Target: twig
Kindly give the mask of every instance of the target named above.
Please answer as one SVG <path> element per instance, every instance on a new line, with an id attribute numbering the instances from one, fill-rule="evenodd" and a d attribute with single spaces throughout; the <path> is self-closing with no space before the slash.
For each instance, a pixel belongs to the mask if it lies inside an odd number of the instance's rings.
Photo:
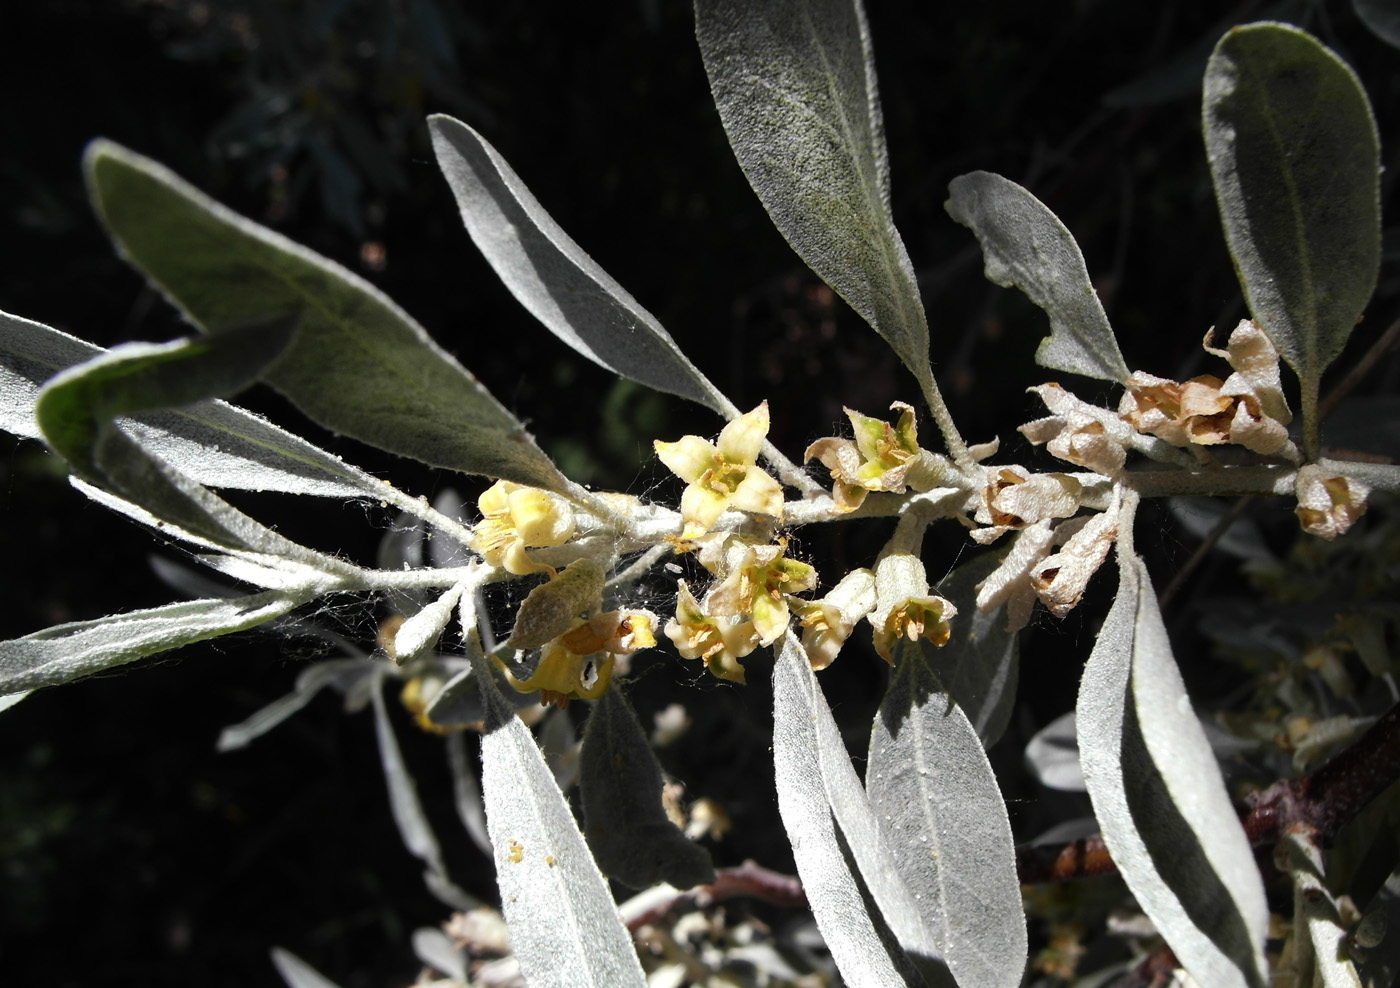
<path id="1" fill-rule="evenodd" d="M 1236 500 L 1230 509 L 1216 524 L 1186 562 L 1178 571 L 1159 598 L 1159 606 L 1165 608 L 1187 579 L 1204 559 L 1207 554 L 1232 525 L 1241 516 L 1253 499 L 1253 495 L 1244 495 Z"/>
<path id="2" fill-rule="evenodd" d="M 1165 988 L 1172 983 L 1173 974 L 1181 965 L 1171 948 L 1166 943 L 1161 943 L 1148 953 L 1138 965 L 1111 983 L 1110 988 Z"/>
<path id="3" fill-rule="evenodd" d="M 662 899 L 647 902 L 643 908 L 634 912 L 623 907 L 624 918 L 630 931 L 635 932 L 644 925 L 655 924 L 669 914 L 707 907 L 722 900 L 741 897 L 757 899 L 787 908 L 808 908 L 808 901 L 799 879 L 763 868 L 752 861 L 746 861 L 742 866 L 717 869 L 715 883 L 676 893 Z"/>

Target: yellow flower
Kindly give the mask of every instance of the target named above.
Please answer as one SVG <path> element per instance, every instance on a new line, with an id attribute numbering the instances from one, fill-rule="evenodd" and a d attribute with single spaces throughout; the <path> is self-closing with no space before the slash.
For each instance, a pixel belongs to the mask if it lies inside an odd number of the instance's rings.
<path id="1" fill-rule="evenodd" d="M 654 445 L 658 456 L 666 466 L 688 484 L 682 496 L 681 512 L 685 525 L 683 537 L 689 539 L 707 533 L 727 507 L 781 519 L 783 501 L 781 485 L 755 464 L 770 425 L 766 401 L 753 410 L 728 423 L 721 432 L 716 445 L 696 436 L 688 435 L 673 443 L 656 441 Z"/>
<path id="2" fill-rule="evenodd" d="M 702 659 L 710 672 L 717 677 L 739 683 L 745 682 L 744 669 L 738 660 L 752 652 L 758 643 L 753 623 L 735 614 L 712 616 L 706 613 L 691 593 L 685 581 L 678 582 L 676 615 L 667 624 L 664 630 L 682 656 L 688 659 Z"/>
<path id="3" fill-rule="evenodd" d="M 813 670 L 823 669 L 831 664 L 858 621 L 876 606 L 875 575 L 868 569 L 860 568 L 849 573 L 820 601 L 804 602 L 797 607 L 796 612 L 803 628 L 802 645 Z"/>
<path id="4" fill-rule="evenodd" d="M 850 511 L 860 506 L 869 491 L 903 492 L 906 488 L 906 476 L 917 461 L 920 453 L 913 408 L 904 402 L 894 402 L 890 408 L 900 410 L 899 422 L 894 427 L 883 420 L 863 415 L 848 408 L 844 409 L 853 427 L 854 441 L 833 437 L 820 439 L 810 445 L 805 453 L 805 462 L 817 458 L 829 469 L 834 482 L 833 499 L 839 511 Z"/>
<path id="5" fill-rule="evenodd" d="M 522 693 L 540 690 L 542 703 L 564 708 L 571 698 L 596 699 L 607 690 L 617 656 L 654 646 L 654 615 L 645 610 L 620 610 L 598 614 L 544 645 L 534 672 L 524 680 L 517 679 L 498 657 L 496 661 L 513 688 Z M 590 666 L 593 670 L 591 681 L 588 676 Z"/>
<path id="6" fill-rule="evenodd" d="M 817 583 L 816 570 L 808 564 L 784 557 L 785 545 L 779 544 L 746 547 L 742 560 L 706 596 L 706 608 L 710 613 L 743 616 L 751 619 L 760 646 L 768 646 L 782 636 L 789 624 L 788 594 L 799 593 L 812 589 Z"/>
<path id="7" fill-rule="evenodd" d="M 573 536 L 575 527 L 572 509 L 566 501 L 548 492 L 502 480 L 486 490 L 477 501 L 484 518 L 476 527 L 471 545 L 490 565 L 502 567 L 514 575 L 521 576 L 543 571 L 553 572 L 553 567 L 531 560 L 526 552 L 528 547 L 547 547 L 563 545 Z"/>
<path id="8" fill-rule="evenodd" d="M 866 617 L 874 629 L 874 645 L 878 654 L 888 663 L 894 664 L 893 649 L 902 637 L 916 643 L 921 637 L 938 647 L 945 645 L 950 637 L 949 619 L 956 615 L 957 609 L 950 601 L 929 591 L 925 568 L 917 556 L 909 552 L 891 552 L 877 561 L 875 571 L 876 606 Z"/>

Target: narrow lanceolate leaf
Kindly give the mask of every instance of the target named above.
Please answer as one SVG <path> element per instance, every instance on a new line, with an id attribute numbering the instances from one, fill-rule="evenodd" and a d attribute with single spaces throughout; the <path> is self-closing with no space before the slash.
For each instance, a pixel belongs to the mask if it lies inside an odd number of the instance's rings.
<path id="1" fill-rule="evenodd" d="M 777 227 L 801 258 L 885 339 L 921 383 L 931 382 L 927 322 L 909 257 L 891 217 L 888 163 L 869 32 L 860 0 L 696 0 L 697 38 L 715 102 L 739 164 Z"/>
<path id="2" fill-rule="evenodd" d="M 1299 983 L 1308 983 L 1308 967 L 1312 968 L 1311 984 L 1323 988 L 1362 988 L 1362 983 L 1355 966 L 1348 956 L 1348 933 L 1337 904 L 1326 884 L 1322 853 L 1312 835 L 1306 832 L 1290 831 L 1283 836 L 1282 849 L 1287 861 L 1287 869 L 1295 884 L 1295 926 L 1294 963 L 1300 974 Z"/>
<path id="3" fill-rule="evenodd" d="M 199 401 L 177 409 L 155 409 L 120 418 L 120 424 L 150 452 L 176 467 L 197 483 L 220 488 L 279 491 L 329 497 L 382 497 L 384 485 L 373 477 L 258 416 L 222 401 Z M 107 352 L 97 346 L 37 322 L 0 312 L 0 429 L 34 440 L 42 437 L 32 411 L 42 385 L 59 372 Z"/>
<path id="4" fill-rule="evenodd" d="M 271 952 L 272 961 L 288 988 L 340 988 L 336 983 L 326 978 L 299 957 L 282 948 L 274 947 Z"/>
<path id="5" fill-rule="evenodd" d="M 59 684 L 188 644 L 254 627 L 286 614 L 310 596 L 275 591 L 235 598 L 195 600 L 93 620 L 62 624 L 16 639 L 0 642 L 0 695 Z"/>
<path id="6" fill-rule="evenodd" d="M 1017 183 L 993 173 L 978 171 L 957 177 L 949 184 L 950 197 L 944 206 L 954 220 L 972 229 L 983 249 L 986 278 L 998 285 L 1018 288 L 1050 317 L 1051 331 L 1037 349 L 1036 360 L 1043 367 L 1116 382 L 1123 381 L 1129 373 L 1099 298 L 1090 280 L 1082 253 L 1070 232 L 1048 207 Z"/>
<path id="7" fill-rule="evenodd" d="M 453 357 L 436 345 L 416 322 L 381 293 L 351 272 L 222 207 L 158 164 L 107 141 L 95 141 L 85 153 L 85 168 L 91 197 L 107 229 L 127 259 L 141 269 L 193 322 L 204 328 L 289 316 L 299 317 L 296 341 L 264 378 L 319 424 L 370 444 L 436 466 L 502 478 L 558 491 L 569 485 L 515 417 L 495 400 Z"/>
<path id="8" fill-rule="evenodd" d="M 487 721 L 481 744 L 483 793 L 503 909 L 524 980 L 534 988 L 643 988 L 646 982 L 629 935 L 618 914 L 612 896 L 531 733 L 519 719 L 495 686 L 488 662 L 474 658 L 473 672 L 487 707 Z"/>
<path id="9" fill-rule="evenodd" d="M 1170 649 L 1154 593 L 1141 560 L 1126 553 L 1120 555 L 1120 589 L 1084 671 L 1077 708 L 1080 755 L 1085 781 L 1106 844 L 1133 895 L 1197 983 L 1227 988 L 1260 988 L 1268 982 L 1262 949 L 1269 918 L 1262 881 L 1206 737 L 1192 709 Z"/>
<path id="10" fill-rule="evenodd" d="M 474 129 L 447 115 L 434 115 L 427 119 L 437 160 L 454 194 L 469 235 L 513 295 L 554 334 L 585 357 L 623 377 L 701 403 L 727 418 L 736 418 L 740 411 L 689 361 L 659 322 L 613 279 L 557 225 L 499 153 Z"/>
<path id="11" fill-rule="evenodd" d="M 1004 554 L 992 552 L 957 569 L 938 585 L 938 592 L 958 606 L 958 618 L 952 623 L 950 638 L 945 646 L 936 648 L 922 638 L 919 643 L 924 660 L 981 738 L 984 746 L 989 747 L 1003 735 L 1014 705 L 1018 677 L 1019 635 L 1007 632 L 1004 611 L 1000 606 L 985 615 L 975 607 L 976 585 L 988 577 L 1001 563 Z"/>
<path id="12" fill-rule="evenodd" d="M 1236 28 L 1222 38 L 1208 64 L 1204 82 L 1203 123 L 1210 166 L 1228 244 L 1252 315 L 1313 394 L 1322 371 L 1341 351 L 1376 287 L 1380 254 L 1379 143 L 1368 100 L 1352 69 L 1308 34 L 1286 24 L 1262 23 Z"/>
<path id="13" fill-rule="evenodd" d="M 934 985 L 949 982 L 910 894 L 897 880 L 893 863 L 884 859 L 871 810 L 801 646 L 789 632 L 784 639 L 773 670 L 774 722 L 773 747 L 778 805 L 805 892 L 828 949 L 847 984 L 855 987 L 918 984 L 920 973 Z M 918 972 L 900 940 L 921 940 L 925 946 Z M 897 922 L 906 930 L 902 939 L 894 928 Z"/>
<path id="14" fill-rule="evenodd" d="M 445 904 L 457 909 L 472 909 L 482 904 L 450 881 L 437 839 L 418 796 L 416 784 L 407 767 L 392 727 L 383 694 L 385 676 L 381 673 L 375 676 L 370 695 L 374 712 L 376 733 L 392 814 L 405 846 L 413 855 L 426 864 L 425 883 Z"/>
<path id="15" fill-rule="evenodd" d="M 889 689 L 873 724 L 866 778 L 868 796 L 878 828 L 880 847 L 891 857 L 905 886 L 913 892 L 915 902 L 959 988 L 1014 988 L 1022 982 L 1027 952 L 1026 930 L 1012 836 L 1004 802 L 981 740 L 965 713 L 943 686 L 919 644 L 900 639 Z"/>
<path id="16" fill-rule="evenodd" d="M 213 396 L 234 393 L 250 385 L 264 369 L 286 350 L 292 339 L 294 320 L 285 318 L 212 333 L 199 339 L 183 339 L 164 344 L 130 343 L 90 359 L 55 376 L 40 390 L 33 413 L 46 441 L 86 479 L 94 481 L 102 474 L 95 457 L 100 438 L 116 416 L 155 408 L 174 407 Z"/>
<path id="17" fill-rule="evenodd" d="M 286 571 L 295 583 L 324 582 L 356 572 L 352 565 L 298 545 L 248 517 L 169 464 L 152 455 L 114 424 L 115 416 L 172 405 L 238 389 L 287 346 L 291 325 L 284 320 L 219 331 L 202 338 L 162 344 L 131 343 L 108 351 L 56 375 L 42 388 L 34 407 L 35 419 L 46 441 L 67 460 L 78 478 L 209 546 L 265 557 L 258 562 Z"/>
<path id="18" fill-rule="evenodd" d="M 714 882 L 716 874 L 708 853 L 686 837 L 666 815 L 662 802 L 663 776 L 648 739 L 625 697 L 614 687 L 592 704 L 580 753 L 579 780 L 588 843 L 602 872 L 633 889 L 644 889 L 663 881 L 681 889 Z"/>

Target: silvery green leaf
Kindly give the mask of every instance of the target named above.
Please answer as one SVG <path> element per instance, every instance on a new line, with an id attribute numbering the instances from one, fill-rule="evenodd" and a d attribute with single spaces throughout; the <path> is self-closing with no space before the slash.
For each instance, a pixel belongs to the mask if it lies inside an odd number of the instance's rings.
<path id="1" fill-rule="evenodd" d="M 1080 764 L 1076 733 L 1075 713 L 1071 711 L 1052 721 L 1033 736 L 1027 745 L 1024 754 L 1025 764 L 1040 783 L 1048 788 L 1059 790 L 1081 792 L 1085 791 L 1084 776 Z"/>
<path id="2" fill-rule="evenodd" d="M 374 712 L 376 734 L 393 817 L 407 849 L 429 867 L 424 877 L 427 887 L 446 904 L 455 909 L 470 909 L 479 906 L 480 902 L 450 882 L 438 842 L 418 797 L 416 784 L 405 763 L 390 721 L 383 695 L 384 677 L 382 670 L 374 679 L 371 700 Z"/>
<path id="3" fill-rule="evenodd" d="M 381 498 L 385 486 L 375 478 L 260 417 L 220 400 L 196 402 L 177 409 L 155 409 L 120 418 L 121 425 L 148 451 L 174 465 L 198 483 L 217 488 L 280 491 L 330 497 Z M 0 428 L 28 438 L 42 438 L 32 410 L 42 384 L 58 372 L 104 353 L 103 349 L 42 324 L 0 312 Z"/>
<path id="4" fill-rule="evenodd" d="M 975 607 L 976 586 L 995 570 L 1005 556 L 1001 552 L 983 555 L 953 571 L 938 587 L 939 594 L 951 600 L 959 609 L 946 645 L 938 649 L 920 638 L 923 658 L 981 737 L 985 747 L 991 747 L 1004 733 L 1014 706 L 1018 677 L 1019 635 L 1007 632 L 1004 611 L 1001 606 L 985 614 Z"/>
<path id="5" fill-rule="evenodd" d="M 1378 37 L 1394 47 L 1400 48 L 1400 4 L 1393 0 L 1352 0 L 1352 6 L 1360 20 Z"/>
<path id="6" fill-rule="evenodd" d="M 949 185 L 950 197 L 944 206 L 953 219 L 973 230 L 984 252 L 986 278 L 998 285 L 1018 288 L 1050 317 L 1051 332 L 1037 348 L 1036 361 L 1043 367 L 1120 383 L 1130 376 L 1103 307 L 1090 280 L 1082 253 L 1072 234 L 1048 207 L 1017 183 L 993 173 L 978 171 L 956 177 Z"/>
<path id="7" fill-rule="evenodd" d="M 272 566 L 302 573 L 308 587 L 353 574 L 355 567 L 294 543 L 248 517 L 169 464 L 152 455 L 114 424 L 115 416 L 167 405 L 176 405 L 240 387 L 286 347 L 292 327 L 285 321 L 223 329 L 198 340 L 181 340 L 166 344 L 129 343 L 60 372 L 45 384 L 34 405 L 35 418 L 47 442 L 66 459 L 78 477 L 141 509 L 179 534 L 187 534 L 212 547 L 260 555 Z"/>
<path id="8" fill-rule="evenodd" d="M 60 624 L 20 638 L 0 642 L 0 695 L 55 685 L 199 641 L 252 628 L 286 614 L 312 595 L 270 591 L 244 597 L 183 602 L 91 620 Z"/>
<path id="9" fill-rule="evenodd" d="M 1210 167 L 1228 245 L 1252 315 L 1298 375 L 1304 389 L 1303 408 L 1307 414 L 1322 372 L 1341 351 L 1375 290 L 1380 258 L 1379 142 L 1368 99 L 1353 71 L 1314 38 L 1297 28 L 1277 23 L 1259 23 L 1236 28 L 1222 38 L 1207 64 L 1202 117 Z"/>
<path id="10" fill-rule="evenodd" d="M 487 828 L 479 778 L 466 749 L 464 732 L 458 731 L 448 734 L 447 743 L 449 765 L 452 773 L 455 802 L 459 818 L 474 844 L 485 854 L 491 855 L 491 845 Z"/>
<path id="11" fill-rule="evenodd" d="M 1120 551 L 1120 589 L 1083 673 L 1077 708 L 1078 740 L 1085 781 L 1106 845 L 1135 898 L 1186 969 L 1201 984 L 1221 988 L 1260 988 L 1268 982 L 1262 949 L 1269 919 L 1263 884 L 1246 837 L 1228 795 L 1217 764 L 1183 687 L 1146 569 L 1138 557 Z"/>
<path id="12" fill-rule="evenodd" d="M 695 0 L 697 36 L 714 100 L 738 162 L 778 229 L 804 261 L 888 342 L 926 391 L 931 389 L 928 326 L 909 256 L 891 215 L 888 161 L 869 31 L 859 0 Z"/>
<path id="13" fill-rule="evenodd" d="M 412 937 L 413 952 L 423 964 L 445 975 L 457 984 L 467 984 L 468 978 L 464 949 L 442 930 L 434 927 L 425 927 L 414 930 Z"/>
<path id="14" fill-rule="evenodd" d="M 466 583 L 458 583 L 403 621 L 394 637 L 394 661 L 399 665 L 404 665 L 426 653 L 436 645 L 451 618 L 464 590 L 469 588 Z"/>
<path id="15" fill-rule="evenodd" d="M 928 928 L 959 988 L 1015 988 L 1021 984 L 1027 957 L 1026 928 L 1011 831 L 1004 800 L 980 738 L 960 704 L 945 690 L 920 644 L 901 639 L 895 648 L 890 686 L 873 723 L 866 775 L 866 789 L 877 827 L 879 848 L 889 856 Z"/>
<path id="16" fill-rule="evenodd" d="M 532 735 L 498 691 L 486 659 L 475 658 L 473 670 L 489 715 L 482 739 L 482 783 L 499 889 L 514 952 L 530 988 L 644 988 L 646 981 L 629 934 L 620 919 L 607 884 L 595 864 L 564 797 L 542 757 Z"/>
<path id="17" fill-rule="evenodd" d="M 23 690 L 18 692 L 8 693 L 0 696 L 0 712 L 9 709 L 17 704 L 28 696 L 33 690 Z"/>
<path id="18" fill-rule="evenodd" d="M 1312 984 L 1321 988 L 1363 988 L 1356 968 L 1348 956 L 1348 935 L 1335 900 L 1327 886 L 1322 853 L 1311 833 L 1288 828 L 1281 842 L 1281 849 L 1287 861 L 1287 871 L 1294 881 L 1295 895 L 1295 966 L 1302 976 L 1298 981 L 1306 983 L 1308 968 L 1313 970 Z"/>
<path id="19" fill-rule="evenodd" d="M 216 750 L 222 753 L 242 748 L 280 724 L 307 705 L 322 688 L 363 674 L 373 666 L 361 659 L 333 659 L 316 663 L 301 672 L 297 678 L 294 690 L 261 708 L 240 723 L 223 728 L 216 743 Z"/>
<path id="20" fill-rule="evenodd" d="M 614 280 L 558 226 L 500 154 L 476 130 L 449 116 L 438 114 L 427 119 L 437 161 L 452 190 L 472 240 L 516 299 L 553 333 L 579 353 L 616 374 L 709 407 L 726 418 L 736 418 L 740 411 L 689 361 L 660 323 Z"/>
<path id="21" fill-rule="evenodd" d="M 219 205 L 160 165 L 108 141 L 95 141 L 86 149 L 85 168 L 90 195 L 106 227 L 126 258 L 139 268 L 197 325 L 204 328 L 290 316 L 298 318 L 297 339 L 264 379 L 319 424 L 375 446 L 440 467 L 503 478 L 560 492 L 571 487 L 514 416 L 398 306 L 358 276 Z"/>
<path id="22" fill-rule="evenodd" d="M 662 803 L 663 778 L 661 768 L 631 706 L 615 686 L 591 705 L 580 756 L 579 781 L 587 841 L 600 869 L 611 878 L 634 889 L 644 889 L 663 881 L 681 889 L 714 882 L 716 874 L 708 852 L 688 839 L 667 816 Z"/>
<path id="23" fill-rule="evenodd" d="M 779 809 L 808 900 L 831 955 L 847 984 L 856 987 L 919 984 L 919 976 L 896 938 L 895 923 L 900 923 L 915 941 L 924 943 L 926 968 L 939 963 L 908 892 L 893 876 L 895 867 L 883 855 L 872 812 L 799 642 L 790 632 L 784 637 L 773 672 L 774 716 L 773 752 Z M 857 852 L 866 858 L 868 869 L 858 864 Z M 866 899 L 866 888 L 877 902 Z"/>
<path id="24" fill-rule="evenodd" d="M 85 496 L 107 508 L 157 530 L 164 537 L 180 539 L 206 548 L 228 553 L 249 563 L 249 575 L 260 568 L 270 580 L 270 572 L 280 572 L 296 578 L 290 581 L 307 592 L 330 591 L 341 579 L 354 579 L 359 572 L 353 565 L 291 542 L 235 509 L 205 489 L 190 482 L 186 477 L 148 457 L 134 445 L 129 448 L 131 460 L 163 471 L 164 487 L 153 487 L 157 494 L 173 492 L 180 497 L 175 506 L 187 513 L 203 508 L 208 514 L 199 532 L 189 530 L 141 506 L 70 475 L 70 483 Z M 148 492 L 147 499 L 157 501 L 154 507 L 163 510 L 170 506 Z M 220 596 L 229 596 L 231 590 L 209 587 Z M 203 533 L 210 526 L 216 526 L 212 533 Z M 186 586 L 195 587 L 194 581 L 184 581 Z M 226 560 L 218 559 L 218 565 L 223 566 Z"/>
<path id="25" fill-rule="evenodd" d="M 326 978 L 297 956 L 282 948 L 274 947 L 271 951 L 272 962 L 289 988 L 340 988 L 335 983 Z"/>

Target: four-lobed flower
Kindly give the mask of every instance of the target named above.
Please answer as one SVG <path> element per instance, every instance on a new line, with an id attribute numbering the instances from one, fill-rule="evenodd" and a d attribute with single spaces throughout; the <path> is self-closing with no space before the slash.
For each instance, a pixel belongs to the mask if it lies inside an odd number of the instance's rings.
<path id="1" fill-rule="evenodd" d="M 554 572 L 549 565 L 532 560 L 526 550 L 533 547 L 551 547 L 566 544 L 576 531 L 573 510 L 567 501 L 549 492 L 501 480 L 492 485 L 477 500 L 484 519 L 476 525 L 471 547 L 482 555 L 489 564 L 503 568 L 513 575 L 522 576 L 538 572 Z"/>
<path id="2" fill-rule="evenodd" d="M 854 441 L 831 436 L 820 439 L 808 446 L 803 461 L 818 460 L 827 467 L 833 480 L 833 500 L 838 511 L 849 512 L 859 507 L 871 491 L 904 492 L 908 473 L 917 463 L 922 452 L 918 445 L 914 409 L 905 402 L 894 402 L 890 408 L 900 412 L 898 423 L 892 426 L 884 420 L 864 415 L 849 408 L 843 409 L 852 424 Z"/>
<path id="3" fill-rule="evenodd" d="M 669 469 L 688 484 L 681 498 L 681 513 L 684 524 L 683 538 L 695 538 L 708 532 L 726 509 L 731 508 L 762 516 L 781 519 L 783 509 L 782 489 L 779 482 L 755 464 L 769 427 L 769 415 L 766 400 L 756 408 L 728 423 L 714 444 L 698 436 L 688 435 L 675 442 L 655 441 L 654 446 L 658 456 Z"/>

